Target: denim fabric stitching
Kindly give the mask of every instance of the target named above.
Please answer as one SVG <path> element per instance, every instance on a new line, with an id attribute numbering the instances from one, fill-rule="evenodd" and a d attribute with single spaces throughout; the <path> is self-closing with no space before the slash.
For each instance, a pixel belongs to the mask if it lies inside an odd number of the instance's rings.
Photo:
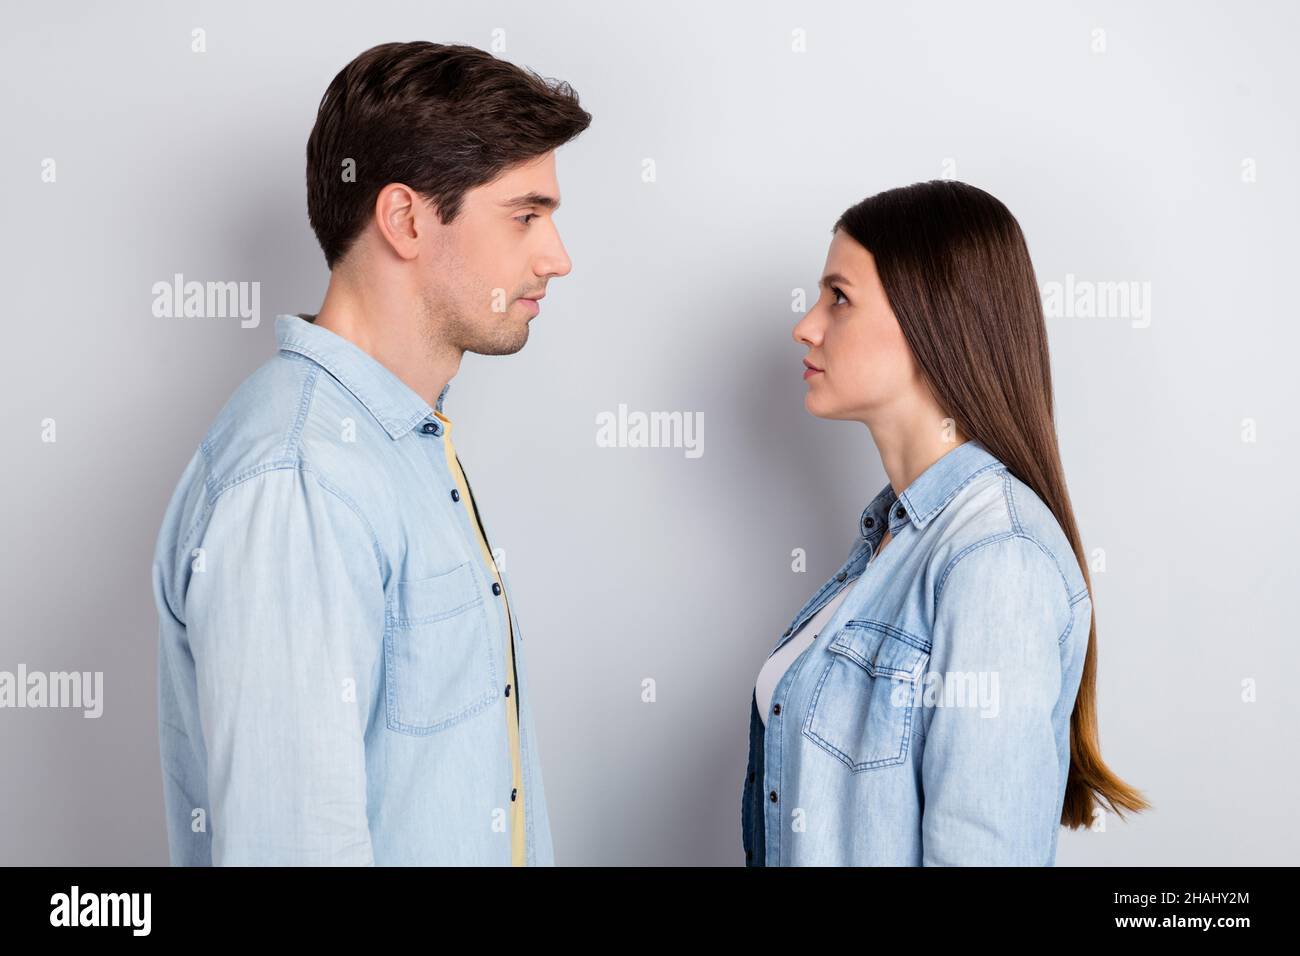
<path id="1" fill-rule="evenodd" d="M 385 713 L 387 725 L 391 730 L 410 736 L 422 737 L 443 731 L 477 715 L 498 699 L 495 664 L 492 655 L 488 655 L 488 668 L 492 685 L 477 698 L 467 704 L 459 711 L 428 725 L 410 724 L 401 720 L 397 712 L 397 696 L 390 684 L 394 681 L 397 671 L 394 659 L 395 653 L 392 642 L 399 627 L 391 615 L 387 614 L 383 645 L 385 688 Z M 482 603 L 481 599 L 477 603 L 461 610 L 467 610 Z"/>
<path id="2" fill-rule="evenodd" d="M 946 581 L 958 562 L 975 550 L 1012 538 L 1021 538 L 1034 544 L 1049 560 L 1061 579 L 1067 600 L 1067 624 L 1064 632 L 1058 639 L 1058 645 L 1064 640 L 1072 626 L 1072 615 L 1068 614 L 1069 600 L 1068 585 L 1052 553 L 1040 542 L 1028 534 L 1017 531 L 1009 531 L 989 536 L 962 549 L 948 563 L 936 589 L 934 603 L 937 608 Z"/>
<path id="3" fill-rule="evenodd" d="M 314 401 L 316 390 L 316 383 L 319 373 L 319 367 L 314 366 L 309 369 L 303 385 L 298 412 L 286 438 L 282 458 L 292 458 L 298 449 L 302 430 L 308 415 L 309 410 Z"/>
<path id="4" fill-rule="evenodd" d="M 856 619 L 845 622 L 845 627 L 862 627 L 878 629 L 886 632 L 890 635 L 911 646 L 926 653 L 930 652 L 932 648 L 931 643 L 907 631 L 885 622 L 869 619 Z"/>
<path id="5" fill-rule="evenodd" d="M 394 418 L 377 410 L 378 403 L 350 375 L 340 374 L 341 369 L 310 347 L 295 339 L 289 339 L 280 347 L 285 350 L 295 351 L 313 360 L 359 400 L 366 409 L 385 429 L 395 440 L 398 436 L 393 432 L 406 433 L 417 423 L 427 416 L 427 412 L 422 409 L 409 415 L 405 420 Z"/>
<path id="6" fill-rule="evenodd" d="M 986 464 L 970 475 L 938 504 L 926 514 L 917 516 L 916 520 L 919 525 L 927 522 L 949 504 L 956 495 L 976 478 L 988 470 L 1006 467 L 999 461 L 993 461 Z M 911 501 L 909 497 L 907 506 L 911 507 Z M 902 497 L 908 497 L 906 491 Z"/>
<path id="7" fill-rule="evenodd" d="M 802 729 L 802 733 L 821 747 L 825 749 L 847 766 L 855 774 L 882 767 L 901 765 L 907 758 L 909 737 L 915 705 L 913 700 L 903 711 L 903 731 L 899 746 L 901 751 L 894 756 L 856 763 L 852 758 L 812 729 L 812 724 L 824 685 L 836 664 L 836 660 L 832 657 L 824 670 L 814 690 Z M 888 682 L 896 678 L 891 676 L 870 674 L 872 680 L 883 679 Z M 856 661 L 855 657 L 843 655 Z M 911 682 L 915 687 L 915 678 Z"/>

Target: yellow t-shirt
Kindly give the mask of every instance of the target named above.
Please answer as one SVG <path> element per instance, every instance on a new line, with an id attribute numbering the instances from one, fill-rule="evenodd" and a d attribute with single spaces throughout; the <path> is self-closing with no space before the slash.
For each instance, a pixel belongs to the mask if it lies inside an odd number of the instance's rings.
<path id="1" fill-rule="evenodd" d="M 515 668 L 513 631 L 507 595 L 488 544 L 481 529 L 470 490 L 450 437 L 452 423 L 442 412 L 433 412 L 444 425 L 443 435 L 447 461 L 458 486 L 461 501 L 464 505 L 478 537 L 486 565 L 490 570 L 505 599 L 505 614 L 508 628 L 507 655 L 509 690 L 505 700 L 507 708 L 508 734 L 512 765 L 513 784 L 509 807 L 510 829 L 513 866 L 525 866 L 525 841 L 524 800 L 519 743 L 518 685 Z"/>

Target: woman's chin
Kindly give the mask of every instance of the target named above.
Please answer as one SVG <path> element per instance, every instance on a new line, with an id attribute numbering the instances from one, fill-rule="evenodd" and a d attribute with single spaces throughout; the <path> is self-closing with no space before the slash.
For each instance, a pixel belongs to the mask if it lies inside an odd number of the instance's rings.
<path id="1" fill-rule="evenodd" d="M 828 418 L 833 417 L 829 408 L 827 408 L 823 402 L 819 400 L 814 390 L 810 388 L 806 394 L 804 401 L 805 409 L 811 414 L 816 417 L 823 418 Z"/>

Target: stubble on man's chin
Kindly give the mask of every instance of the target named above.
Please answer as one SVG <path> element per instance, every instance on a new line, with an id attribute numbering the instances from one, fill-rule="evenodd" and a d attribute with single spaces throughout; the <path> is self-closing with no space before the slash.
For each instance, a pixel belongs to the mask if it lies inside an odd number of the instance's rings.
<path id="1" fill-rule="evenodd" d="M 443 341 L 451 343 L 461 351 L 485 355 L 504 355 L 513 354 L 521 350 L 527 342 L 529 330 L 527 323 L 520 325 L 516 319 L 497 313 L 490 313 L 475 322 L 458 318 L 447 325 Z"/>
<path id="2" fill-rule="evenodd" d="M 493 315 L 491 319 L 496 320 L 497 324 L 485 329 L 476 329 L 477 333 L 464 348 L 465 351 L 485 355 L 503 355 L 514 354 L 523 348 L 528 338 L 529 330 L 527 323 L 519 326 L 505 317 Z"/>
<path id="3" fill-rule="evenodd" d="M 521 323 L 508 314 L 490 312 L 481 316 L 467 317 L 463 312 L 444 303 L 439 303 L 426 299 L 422 304 L 422 322 L 425 338 L 431 352 L 440 352 L 450 349 L 460 353 L 469 352 L 485 355 L 506 355 L 520 351 L 527 342 L 529 330 L 527 321 Z"/>

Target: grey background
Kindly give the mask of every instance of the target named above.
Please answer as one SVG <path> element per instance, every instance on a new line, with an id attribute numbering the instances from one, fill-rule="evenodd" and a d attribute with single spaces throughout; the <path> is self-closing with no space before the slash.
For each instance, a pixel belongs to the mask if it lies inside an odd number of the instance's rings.
<path id="1" fill-rule="evenodd" d="M 462 458 L 506 558 L 527 640 L 559 864 L 738 864 L 749 694 L 761 662 L 797 608 L 845 557 L 859 511 L 886 480 L 866 429 L 807 415 L 790 293 L 816 284 L 835 216 L 855 200 L 884 188 L 954 173 L 1002 198 L 1023 223 L 1042 283 L 1065 277 L 1152 283 L 1150 328 L 1122 319 L 1049 318 L 1063 458 L 1087 550 L 1105 549 L 1106 572 L 1095 573 L 1102 751 L 1110 766 L 1154 801 L 1155 810 L 1098 834 L 1062 832 L 1058 864 L 1280 864 L 1296 859 L 1296 721 L 1286 682 L 1299 664 L 1293 612 L 1296 444 L 1297 73 L 1292 49 L 1300 16 L 1290 3 L 875 3 L 433 4 L 218 4 L 12 5 L 0 32 L 5 346 L 1 669 L 104 671 L 106 712 L 0 710 L 0 863 L 157 864 L 166 862 L 155 704 L 156 629 L 148 570 L 162 511 L 183 465 L 226 396 L 274 350 L 273 314 L 317 309 L 328 277 L 304 213 L 304 146 L 324 86 L 349 59 L 378 41 L 428 39 L 489 46 L 500 27 L 509 59 L 574 83 L 595 122 L 558 156 L 564 208 L 556 217 L 575 269 L 551 287 L 526 349 L 510 358 L 467 356 L 446 400 Z M 178 272 L 191 279 L 261 282 L 261 321 L 153 318 L 151 285 Z M 703 411 L 705 452 L 595 447 L 595 415 L 623 403 L 636 410 Z M 191 28 L 207 30 L 207 53 L 190 53 Z M 791 549 L 807 549 L 808 572 L 791 572 Z M 58 183 L 40 182 L 43 158 L 57 160 Z M 40 441 L 43 418 L 57 419 L 58 443 Z M 641 702 L 642 679 L 657 681 L 657 703 Z M 793 29 L 807 30 L 807 53 L 791 52 Z M 1257 421 L 1258 441 L 1241 441 L 1242 419 Z M 1258 702 L 1241 702 L 1246 679 L 1258 681 Z M 645 157 L 656 160 L 657 182 L 641 181 Z M 1256 161 L 1257 182 L 1241 181 L 1245 158 Z M 1106 30 L 1106 52 L 1091 50 L 1095 28 Z"/>

